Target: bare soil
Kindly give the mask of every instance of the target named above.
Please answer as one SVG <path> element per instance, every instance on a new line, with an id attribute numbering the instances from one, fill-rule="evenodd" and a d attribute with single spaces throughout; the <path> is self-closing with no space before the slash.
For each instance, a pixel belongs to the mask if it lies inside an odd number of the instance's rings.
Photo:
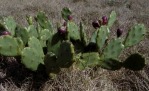
<path id="1" fill-rule="evenodd" d="M 30 70 L 25 69 L 23 65 L 19 65 L 21 64 L 13 58 L 1 57 L 0 64 L 0 91 L 149 91 L 149 70 L 148 61 L 146 67 L 142 71 L 136 72 L 131 71 L 126 69 L 122 69 L 118 71 L 113 72 L 105 70 L 99 68 L 96 73 L 89 69 L 81 72 L 76 71 L 68 72 L 64 73 L 64 72 L 60 73 L 56 79 L 52 80 L 48 78 L 42 70 L 34 73 L 29 71 Z M 38 11 L 44 11 L 52 22 L 55 27 L 57 22 L 63 22 L 61 15 L 61 11 L 63 7 L 68 7 L 72 10 L 75 22 L 78 23 L 81 21 L 85 24 L 87 33 L 88 33 L 89 37 L 94 30 L 91 24 L 94 19 L 100 19 L 104 15 L 108 16 L 112 10 L 115 10 L 117 14 L 117 20 L 111 30 L 112 37 L 116 36 L 116 32 L 115 32 L 117 28 L 121 28 L 125 31 L 123 37 L 125 37 L 125 35 L 132 25 L 136 23 L 144 23 L 148 31 L 149 29 L 149 0 L 0 0 L 0 17 L 13 16 L 18 23 L 24 26 L 28 25 L 25 19 L 26 15 L 36 15 Z M 138 45 L 137 45 L 132 48 L 126 49 L 120 57 L 122 61 L 129 55 L 132 53 L 138 52 L 145 56 L 147 62 L 149 59 L 149 37 L 146 33 L 146 38 Z"/>

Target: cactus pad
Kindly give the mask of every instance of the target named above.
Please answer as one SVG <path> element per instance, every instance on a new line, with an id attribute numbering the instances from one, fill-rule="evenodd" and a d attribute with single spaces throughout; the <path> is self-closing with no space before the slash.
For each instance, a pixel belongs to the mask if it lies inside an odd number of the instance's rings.
<path id="1" fill-rule="evenodd" d="M 108 39 L 108 36 L 110 32 L 108 27 L 104 26 L 102 26 L 96 31 L 98 31 L 97 34 L 96 42 L 98 46 L 98 47 L 100 50 L 101 51 L 105 43 L 106 39 Z"/>
<path id="2" fill-rule="evenodd" d="M 109 18 L 108 23 L 108 27 L 110 28 L 116 20 L 116 12 L 114 11 L 112 11 Z"/>
<path id="3" fill-rule="evenodd" d="M 37 38 L 39 37 L 37 30 L 34 25 L 30 25 L 30 27 L 29 25 L 27 29 L 26 29 L 30 38 L 31 37 L 33 36 Z"/>
<path id="4" fill-rule="evenodd" d="M 98 30 L 97 30 L 95 31 L 94 31 L 91 37 L 91 38 L 90 42 L 95 43 L 96 43 L 96 41 Z"/>
<path id="5" fill-rule="evenodd" d="M 133 54 L 131 55 L 123 62 L 123 66 L 128 69 L 136 71 L 142 70 L 145 65 L 145 60 L 141 55 L 136 53 L 137 54 Z"/>
<path id="6" fill-rule="evenodd" d="M 79 60 L 79 63 L 78 61 L 77 66 L 80 67 L 78 68 L 82 70 L 86 68 L 87 67 L 94 67 L 101 64 L 100 57 L 99 58 L 99 53 L 97 52 L 91 52 L 89 53 L 83 53 Z"/>
<path id="7" fill-rule="evenodd" d="M 122 63 L 114 59 L 106 59 L 105 61 L 104 59 L 100 66 L 105 69 L 112 70 L 118 70 L 122 67 Z"/>
<path id="8" fill-rule="evenodd" d="M 29 37 L 28 33 L 26 29 L 20 26 L 17 26 L 15 32 L 15 36 L 19 38 L 21 38 L 25 45 L 26 44 L 27 44 Z"/>
<path id="9" fill-rule="evenodd" d="M 74 61 L 74 53 L 75 55 L 74 51 L 74 47 L 72 43 L 70 42 L 64 41 L 66 42 L 62 42 L 60 46 L 58 57 L 57 62 L 59 66 L 63 68 L 67 68 L 71 66 Z"/>
<path id="10" fill-rule="evenodd" d="M 39 65 L 40 64 L 44 64 L 44 60 L 43 62 L 44 58 L 44 55 L 40 42 L 37 38 L 33 37 L 30 38 L 28 44 L 30 46 L 23 49 L 21 57 L 22 57 L 22 62 L 26 67 L 27 68 L 33 71 L 36 71 Z"/>
<path id="11" fill-rule="evenodd" d="M 124 45 L 122 43 L 120 38 L 117 39 L 114 39 L 110 41 L 110 42 L 106 47 L 104 50 L 103 55 L 105 60 L 106 59 L 110 59 L 108 58 L 117 59 L 124 47 Z"/>
<path id="12" fill-rule="evenodd" d="M 57 74 L 60 70 L 60 69 L 57 64 L 57 59 L 56 55 L 50 52 L 48 53 L 47 53 L 44 59 L 44 63 L 46 68 L 46 71 L 49 76 L 51 76 L 51 74 Z"/>
<path id="13" fill-rule="evenodd" d="M 41 31 L 40 36 L 40 40 L 42 47 L 46 47 L 47 46 L 46 43 L 47 40 L 52 37 L 52 32 L 51 32 L 47 29 L 45 29 Z"/>
<path id="14" fill-rule="evenodd" d="M 33 25 L 33 17 L 28 15 L 27 14 L 26 19 L 29 25 Z"/>
<path id="15" fill-rule="evenodd" d="M 143 39 L 145 34 L 146 34 L 146 30 L 143 24 L 137 24 L 133 26 L 129 32 L 124 43 L 125 46 L 127 47 L 132 46 L 138 43 Z"/>
<path id="16" fill-rule="evenodd" d="M 82 22 L 80 22 L 80 35 L 81 41 L 85 46 L 87 43 L 87 39 L 86 34 L 84 30 L 84 24 L 83 26 Z"/>
<path id="17" fill-rule="evenodd" d="M 15 33 L 16 24 L 15 20 L 11 17 L 6 17 L 8 18 L 4 18 L 4 24 L 6 28 L 11 34 L 13 36 Z"/>
<path id="18" fill-rule="evenodd" d="M 11 37 L 12 36 L 1 36 L 0 39 L 0 54 L 7 56 L 16 56 L 21 55 L 21 52 L 24 46 L 23 47 L 23 43 L 20 39 Z"/>
<path id="19" fill-rule="evenodd" d="M 61 12 L 62 18 L 67 21 L 68 20 L 68 16 L 72 14 L 71 10 L 69 8 L 65 7 L 64 7 Z"/>
<path id="20" fill-rule="evenodd" d="M 79 30 L 78 26 L 73 22 L 69 21 L 67 24 L 67 29 L 69 38 L 73 40 L 80 40 L 80 34 L 78 30 Z"/>
<path id="21" fill-rule="evenodd" d="M 39 24 L 43 29 L 50 29 L 48 30 L 53 31 L 52 29 L 52 25 L 50 19 L 49 21 L 45 13 L 46 12 L 38 12 L 37 16 L 35 18 Z"/>
<path id="22" fill-rule="evenodd" d="M 56 33 L 51 37 L 49 37 L 47 45 L 48 52 L 52 52 L 53 53 L 57 56 L 58 54 L 61 42 L 61 38 L 58 33 Z"/>

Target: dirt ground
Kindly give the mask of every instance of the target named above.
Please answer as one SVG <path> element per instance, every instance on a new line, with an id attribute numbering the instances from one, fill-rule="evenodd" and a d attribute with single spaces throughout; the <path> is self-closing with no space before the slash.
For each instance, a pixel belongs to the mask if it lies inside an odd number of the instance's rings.
<path id="1" fill-rule="evenodd" d="M 36 15 L 38 11 L 44 11 L 52 22 L 55 27 L 57 22 L 62 22 L 61 11 L 63 7 L 68 7 L 72 10 L 75 22 L 78 23 L 82 20 L 86 27 L 86 31 L 88 32 L 89 36 L 94 30 L 91 24 L 94 19 L 98 19 L 102 17 L 104 15 L 108 16 L 112 10 L 115 10 L 117 14 L 117 20 L 111 30 L 113 36 L 115 35 L 115 31 L 117 28 L 121 28 L 125 31 L 124 36 L 130 28 L 130 27 L 136 23 L 144 23 L 148 31 L 149 29 L 149 1 L 147 0 L 0 0 L 0 17 L 7 16 L 13 16 L 18 23 L 24 25 L 25 27 L 27 23 L 24 16 L 29 15 Z M 93 84 L 87 85 L 82 85 L 82 89 L 84 87 L 81 91 L 85 91 L 85 89 L 86 88 L 91 88 L 86 90 L 91 91 L 145 91 L 149 90 L 149 87 L 146 86 L 149 85 L 149 76 L 148 71 L 149 67 L 147 65 L 143 71 L 139 72 L 133 72 L 129 71 L 121 72 L 125 69 L 120 70 L 122 71 L 114 72 L 108 72 L 104 70 L 101 71 L 101 68 L 99 74 L 105 74 L 107 73 L 106 78 L 104 77 L 105 81 L 101 80 L 104 82 L 108 81 L 107 82 L 106 84 L 104 83 L 103 88 L 105 88 L 100 90 L 94 89 L 90 89 L 94 87 L 94 85 L 96 81 L 91 80 L 89 81 Z M 147 33 L 145 40 L 141 42 L 138 46 L 136 46 L 130 50 L 127 50 L 131 53 L 135 52 L 139 52 L 145 56 L 148 62 L 149 56 L 149 43 L 148 39 L 149 37 Z M 17 85 L 13 85 L 13 90 L 10 85 L 8 81 L 4 84 L 0 83 L 0 90 L 7 91 L 29 91 L 21 88 L 16 86 Z M 117 84 L 122 83 L 124 83 L 119 86 L 127 84 L 126 85 L 126 87 L 122 89 L 117 87 L 118 89 L 119 90 L 115 90 L 115 80 Z M 49 90 L 54 91 L 50 89 L 46 90 L 51 87 L 51 89 L 53 85 L 49 85 L 45 84 L 47 85 L 43 86 L 43 91 L 49 91 Z M 113 80 L 110 81 L 110 83 L 109 83 L 109 79 L 118 74 L 119 75 L 117 79 Z M 68 90 L 75 91 L 79 89 L 72 89 L 73 87 Z M 131 84 L 135 84 L 133 86 L 129 87 L 130 83 Z M 79 87 L 76 83 L 74 87 Z M 84 79 L 88 80 L 88 77 L 87 79 L 83 77 L 81 78 Z M 136 80 L 135 83 L 133 83 L 133 80 Z M 7 86 L 8 84 L 9 88 L 7 90 Z M 58 81 L 54 83 L 58 84 Z M 100 81 L 100 86 L 102 87 L 101 83 Z M 111 89 L 107 89 L 108 86 Z M 0 69 L 0 74 L 2 73 Z M 141 84 L 142 88 L 139 85 Z M 68 91 L 66 90 L 61 90 L 64 91 Z M 123 52 L 126 54 L 128 53 Z M 126 56 L 121 55 L 124 57 Z M 133 76 L 131 75 L 134 74 Z M 141 78 L 136 78 L 139 77 Z M 141 80 L 143 79 L 144 81 Z M 141 81 L 142 83 L 139 82 Z M 139 88 L 134 88 L 137 87 Z"/>

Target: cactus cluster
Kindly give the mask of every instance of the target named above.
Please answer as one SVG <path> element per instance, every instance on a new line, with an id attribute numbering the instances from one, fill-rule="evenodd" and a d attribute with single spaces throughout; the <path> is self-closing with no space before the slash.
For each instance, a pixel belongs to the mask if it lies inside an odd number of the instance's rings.
<path id="1" fill-rule="evenodd" d="M 28 44 L 28 47 L 25 47 L 22 51 L 21 56 L 22 62 L 25 66 L 33 71 L 36 71 L 38 69 L 38 65 L 40 64 L 44 64 L 43 60 L 44 58 L 44 54 L 42 48 L 42 47 L 39 40 L 38 39 L 34 37 L 30 37 Z"/>
<path id="2" fill-rule="evenodd" d="M 110 29 L 116 20 L 116 12 L 112 11 L 109 17 L 103 16 L 101 20 L 97 20 L 93 21 L 92 26 L 96 29 L 89 40 L 86 35 L 85 28 L 81 21 L 79 26 L 73 21 L 72 12 L 68 7 L 63 8 L 61 13 L 64 20 L 65 20 L 64 24 L 58 26 L 56 31 L 54 31 L 53 27 L 50 21 L 44 12 L 39 12 L 36 17 L 31 16 L 27 16 L 27 21 L 29 26 L 23 27 L 17 24 L 12 17 L 4 18 L 3 23 L 0 24 L 0 54 L 6 56 L 21 56 L 22 61 L 20 62 L 27 68 L 33 71 L 37 71 L 40 64 L 45 66 L 47 74 L 51 76 L 58 73 L 62 68 L 68 68 L 72 66 L 72 65 L 82 70 L 88 67 L 101 67 L 110 70 L 117 70 L 122 67 L 127 68 L 133 70 L 140 70 L 144 67 L 145 63 L 145 59 L 138 53 L 130 55 L 123 63 L 118 58 L 123 49 L 134 45 L 138 43 L 143 39 L 145 34 L 146 34 L 146 30 L 143 24 L 138 24 L 134 25 L 128 33 L 125 39 L 123 39 L 120 37 L 124 31 L 118 28 L 116 32 L 117 36 L 115 39 L 108 40 L 110 33 Z"/>

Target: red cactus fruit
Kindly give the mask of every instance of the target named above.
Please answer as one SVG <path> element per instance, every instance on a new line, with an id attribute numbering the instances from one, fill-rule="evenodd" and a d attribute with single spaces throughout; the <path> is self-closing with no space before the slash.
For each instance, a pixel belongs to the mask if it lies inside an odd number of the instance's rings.
<path id="1" fill-rule="evenodd" d="M 95 29 L 100 28 L 101 24 L 101 21 L 100 20 L 96 20 L 92 22 L 92 25 Z"/>
<path id="2" fill-rule="evenodd" d="M 1 35 L 10 35 L 12 34 L 8 31 L 3 31 L 2 30 Z"/>
<path id="3" fill-rule="evenodd" d="M 108 22 L 108 18 L 105 16 L 103 16 L 102 19 L 102 25 L 106 25 Z"/>
<path id="4" fill-rule="evenodd" d="M 69 14 L 68 19 L 70 22 L 73 18 L 73 16 L 71 15 L 70 16 Z"/>
<path id="5" fill-rule="evenodd" d="M 66 26 L 62 26 L 58 28 L 58 33 L 61 35 L 66 34 L 67 30 L 66 31 Z"/>

